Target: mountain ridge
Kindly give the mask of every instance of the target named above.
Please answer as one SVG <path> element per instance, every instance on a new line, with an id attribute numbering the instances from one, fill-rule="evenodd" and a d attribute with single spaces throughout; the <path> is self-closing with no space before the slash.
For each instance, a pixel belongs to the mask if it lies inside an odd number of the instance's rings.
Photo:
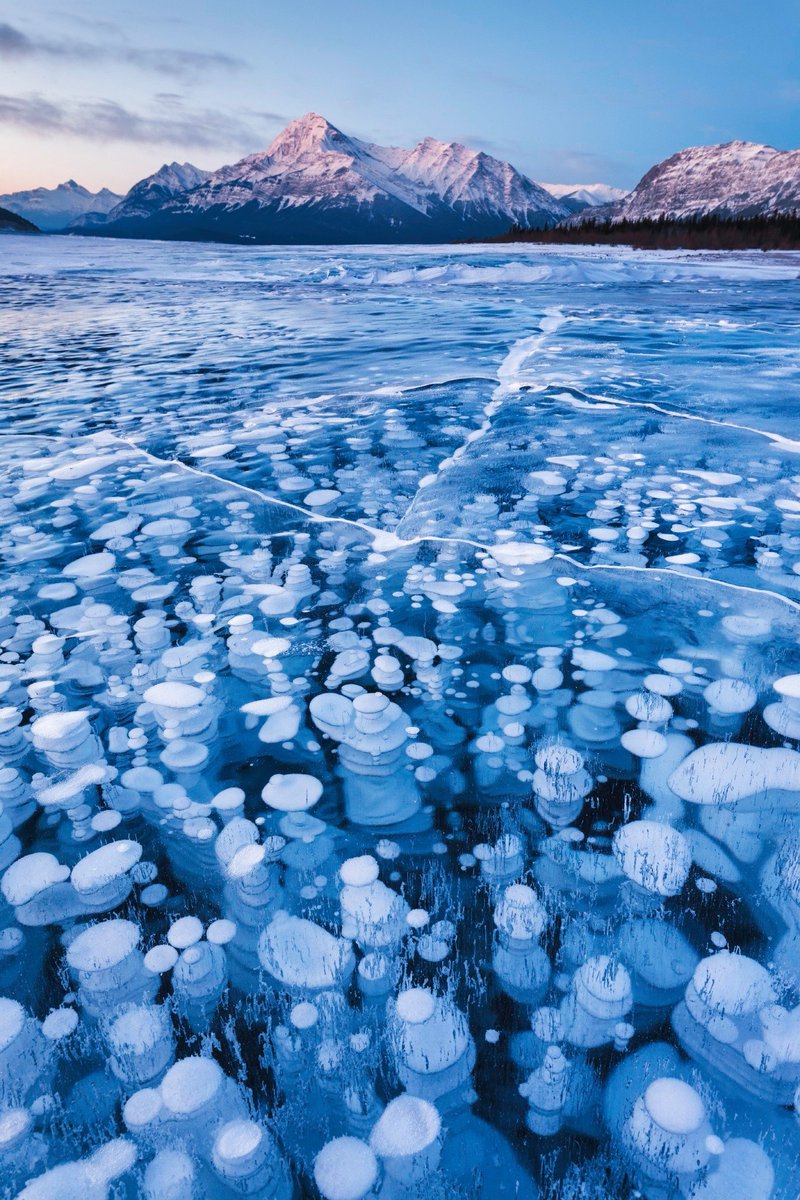
<path id="1" fill-rule="evenodd" d="M 0 195 L 0 206 L 33 223 L 41 230 L 52 231 L 65 228 L 75 220 L 91 212 L 105 214 L 124 198 L 107 188 L 92 192 L 79 184 L 72 178 L 52 188 L 42 187 Z"/>
<path id="2" fill-rule="evenodd" d="M 311 243 L 440 242 L 463 236 L 497 233 L 515 223 L 527 226 L 551 224 L 567 216 L 570 209 L 508 163 L 461 145 L 426 138 L 410 149 L 380 146 L 349 136 L 315 112 L 287 124 L 266 149 L 219 168 L 193 186 L 156 199 L 157 203 L 144 212 L 137 205 L 137 193 L 148 181 L 140 181 L 104 220 L 89 223 L 77 231 L 104 236 L 136 236 L 267 243 Z"/>
<path id="3" fill-rule="evenodd" d="M 566 225 L 580 225 L 588 222 L 656 220 L 662 216 L 675 221 L 714 215 L 722 218 L 751 217 L 800 211 L 800 150 L 783 151 L 764 144 L 737 141 L 705 146 L 688 147 L 653 165 L 624 199 L 576 214 L 567 220 Z"/>

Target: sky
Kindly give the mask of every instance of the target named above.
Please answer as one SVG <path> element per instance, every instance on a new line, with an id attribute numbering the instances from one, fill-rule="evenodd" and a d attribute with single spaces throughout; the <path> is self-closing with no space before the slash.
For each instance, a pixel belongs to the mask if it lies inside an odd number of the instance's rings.
<path id="1" fill-rule="evenodd" d="M 113 0 L 81 0 L 70 13 L 64 0 L 0 4 L 0 192 L 54 185 L 71 177 L 93 190 L 105 185 L 120 193 L 167 161 L 189 161 L 210 170 L 265 147 L 290 119 L 316 110 L 349 134 L 386 144 L 411 146 L 425 136 L 458 141 L 508 160 L 535 180 L 556 183 L 607 183 L 630 188 L 652 164 L 686 146 L 743 139 L 788 149 L 800 146 L 800 3 L 796 0 L 660 0 L 546 0 Z"/>

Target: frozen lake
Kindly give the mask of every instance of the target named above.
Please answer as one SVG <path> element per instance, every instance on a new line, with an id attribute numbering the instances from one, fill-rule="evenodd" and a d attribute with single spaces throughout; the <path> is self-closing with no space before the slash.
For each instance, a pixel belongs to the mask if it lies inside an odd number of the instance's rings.
<path id="1" fill-rule="evenodd" d="M 800 1147 L 800 255 L 655 253 L 547 247 L 259 248 L 7 236 L 0 244 L 0 398 L 4 455 L 0 491 L 0 1195 L 36 1197 L 321 1197 L 328 1200 L 540 1197 L 544 1200 L 798 1200 Z"/>

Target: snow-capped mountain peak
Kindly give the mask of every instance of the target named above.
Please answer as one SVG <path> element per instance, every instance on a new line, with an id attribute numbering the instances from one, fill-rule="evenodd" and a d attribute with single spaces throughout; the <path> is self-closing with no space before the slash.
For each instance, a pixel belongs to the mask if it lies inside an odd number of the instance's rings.
<path id="1" fill-rule="evenodd" d="M 162 164 L 157 171 L 134 184 L 124 197 L 115 197 L 113 206 L 105 210 L 88 212 L 72 222 L 70 229 L 92 232 L 98 231 L 121 220 L 146 219 L 175 197 L 187 194 L 207 180 L 210 173 L 191 164 L 174 162 Z"/>
<path id="2" fill-rule="evenodd" d="M 511 217 L 513 223 L 528 224 L 532 213 L 545 213 L 552 219 L 557 219 L 561 208 L 543 189 L 506 162 L 457 142 L 447 143 L 427 136 L 408 152 L 399 152 L 397 171 L 448 205 L 472 205 L 487 213 L 505 214 Z"/>
<path id="3" fill-rule="evenodd" d="M 581 184 L 575 183 L 561 184 L 542 182 L 541 186 L 557 198 L 577 197 L 594 206 L 612 202 L 622 199 L 628 194 L 627 190 L 602 183 Z"/>
<path id="4" fill-rule="evenodd" d="M 162 165 L 154 174 L 134 185 L 134 189 L 149 190 L 159 188 L 166 193 L 174 195 L 190 190 L 204 182 L 208 179 L 211 173 L 196 167 L 189 162 L 182 163 L 174 162 Z"/>
<path id="5" fill-rule="evenodd" d="M 312 111 L 292 121 L 276 137 L 266 151 L 266 158 L 293 161 L 325 151 L 340 153 L 349 153 L 353 144 L 349 138 L 322 116 Z"/>

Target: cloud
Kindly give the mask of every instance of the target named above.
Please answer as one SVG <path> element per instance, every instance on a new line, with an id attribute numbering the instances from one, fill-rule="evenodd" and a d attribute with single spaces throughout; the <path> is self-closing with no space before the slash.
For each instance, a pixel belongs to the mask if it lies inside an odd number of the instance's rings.
<path id="1" fill-rule="evenodd" d="M 0 58 L 15 60 L 42 58 L 81 62 L 113 62 L 127 64 L 170 76 L 188 78 L 210 69 L 239 70 L 247 65 L 242 59 L 220 52 L 204 52 L 165 48 L 147 48 L 135 47 L 124 41 L 91 42 L 77 39 L 52 40 L 44 37 L 32 37 L 16 27 L 6 23 L 0 23 Z"/>
<path id="2" fill-rule="evenodd" d="M 178 97 L 162 95 L 156 112 L 138 112 L 106 99 L 59 104 L 39 94 L 26 96 L 0 95 L 0 125 L 11 125 L 43 136 L 66 135 L 98 142 L 121 142 L 201 148 L 251 149 L 264 143 L 266 133 L 264 123 L 275 124 L 284 120 L 278 114 L 230 113 L 214 109 L 187 108 Z"/>
<path id="3" fill-rule="evenodd" d="M 0 23 L 0 56 L 7 58 L 21 57 L 28 56 L 32 51 L 30 39 L 20 31 L 6 23 Z"/>

